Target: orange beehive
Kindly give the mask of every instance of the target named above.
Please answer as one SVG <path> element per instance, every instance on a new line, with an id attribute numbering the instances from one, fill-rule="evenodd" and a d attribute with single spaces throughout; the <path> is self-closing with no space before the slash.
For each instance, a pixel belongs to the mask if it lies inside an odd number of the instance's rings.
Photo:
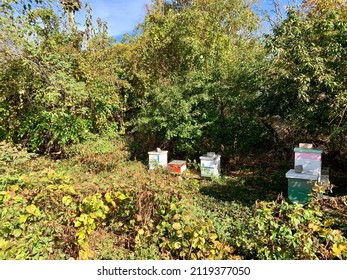
<path id="1" fill-rule="evenodd" d="M 175 173 L 181 173 L 185 171 L 186 169 L 186 162 L 182 160 L 174 160 L 170 162 L 169 163 L 167 167 L 169 168 L 167 169 Z"/>

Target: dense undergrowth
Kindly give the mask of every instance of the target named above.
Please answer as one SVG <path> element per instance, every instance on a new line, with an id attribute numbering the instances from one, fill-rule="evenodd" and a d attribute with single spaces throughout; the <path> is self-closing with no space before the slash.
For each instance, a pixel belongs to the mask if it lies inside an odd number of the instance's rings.
<path id="1" fill-rule="evenodd" d="M 347 157 L 347 71 L 347 1 L 325 0 L 305 1 L 299 6 L 289 4 L 266 36 L 260 28 L 264 19 L 255 11 L 251 1 L 191 0 L 180 1 L 158 0 L 149 5 L 143 22 L 139 24 L 134 33 L 118 43 L 108 33 L 107 23 L 97 20 L 95 25 L 89 3 L 83 9 L 81 1 L 25 0 L 7 0 L 0 3 L 0 259 L 346 259 Z M 287 202 L 285 173 L 291 165 L 292 148 L 300 142 L 310 143 L 324 150 L 324 163 L 331 167 L 334 183 L 341 186 L 330 198 L 316 196 L 307 205 L 294 205 Z M 146 165 L 147 151 L 157 147 L 170 151 L 170 157 L 191 159 L 190 173 L 179 177 L 164 170 L 149 171 Z M 199 169 L 194 159 L 210 150 L 222 154 L 223 177 L 206 181 L 193 173 Z M 74 19 L 75 12 L 85 9 L 85 23 L 78 26 Z"/>
<path id="2" fill-rule="evenodd" d="M 149 171 L 142 162 L 130 161 L 126 146 L 120 139 L 100 138 L 70 148 L 68 159 L 54 161 L 45 157 L 38 157 L 23 150 L 2 142 L 0 148 L 0 259 L 190 259 L 347 259 L 346 219 L 347 199 L 343 197 L 313 199 L 307 206 L 288 204 L 279 194 L 284 192 L 280 175 L 275 172 L 265 181 L 252 180 L 248 170 L 238 170 L 240 176 L 232 175 L 213 180 L 201 180 L 195 176 L 179 176 L 171 174 L 164 170 Z"/>

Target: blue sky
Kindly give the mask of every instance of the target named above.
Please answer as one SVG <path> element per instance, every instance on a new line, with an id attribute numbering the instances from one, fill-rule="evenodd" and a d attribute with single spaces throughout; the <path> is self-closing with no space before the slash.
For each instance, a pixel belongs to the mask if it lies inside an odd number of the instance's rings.
<path id="1" fill-rule="evenodd" d="M 82 0 L 83 5 L 87 2 L 89 2 L 92 8 L 92 14 L 94 19 L 99 18 L 108 23 L 109 33 L 110 36 L 113 36 L 119 39 L 126 33 L 132 33 L 135 26 L 143 21 L 146 13 L 146 5 L 150 4 L 152 0 L 90 0 L 88 1 Z M 301 0 L 277 0 L 280 5 L 282 9 L 289 3 L 295 3 L 293 2 L 301 3 Z M 265 9 L 270 10 L 270 4 L 273 0 L 258 0 Z M 76 20 L 80 22 L 84 22 L 84 13 L 79 11 L 76 15 Z"/>
<path id="2" fill-rule="evenodd" d="M 92 9 L 92 14 L 94 19 L 99 18 L 108 23 L 109 35 L 117 38 L 121 37 L 124 33 L 131 33 L 136 25 L 142 22 L 145 16 L 146 12 L 146 4 L 150 4 L 152 0 L 90 0 L 88 1 L 82 0 L 83 5 L 87 2 L 89 2 Z M 84 22 L 84 13 L 79 11 L 76 15 L 76 20 L 80 22 Z"/>

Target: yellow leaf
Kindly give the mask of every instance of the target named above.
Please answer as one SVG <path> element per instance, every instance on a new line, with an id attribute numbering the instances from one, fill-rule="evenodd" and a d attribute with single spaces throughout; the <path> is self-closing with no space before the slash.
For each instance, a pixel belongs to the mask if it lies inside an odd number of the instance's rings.
<path id="1" fill-rule="evenodd" d="M 55 171 L 51 170 L 50 169 L 47 173 L 47 177 L 48 179 L 52 179 L 55 174 Z"/>
<path id="2" fill-rule="evenodd" d="M 141 228 L 138 232 L 139 235 L 143 235 L 144 234 L 144 230 L 142 229 Z"/>
<path id="3" fill-rule="evenodd" d="M 74 222 L 74 226 L 77 227 L 81 226 L 82 223 L 81 222 L 77 220 L 77 221 Z"/>
<path id="4" fill-rule="evenodd" d="M 333 251 L 334 255 L 340 257 L 341 255 L 342 250 L 343 252 L 344 246 L 342 245 L 337 245 L 335 242 L 332 248 L 332 253 Z"/>
<path id="5" fill-rule="evenodd" d="M 26 211 L 30 214 L 34 214 L 37 208 L 36 207 L 34 204 L 32 204 L 26 207 Z"/>
<path id="6" fill-rule="evenodd" d="M 212 240 L 216 240 L 218 237 L 219 236 L 215 233 L 214 233 L 210 235 L 210 239 Z"/>
<path id="7" fill-rule="evenodd" d="M 57 189 L 57 186 L 55 185 L 50 184 L 49 186 L 48 184 L 46 188 L 49 190 L 53 190 Z"/>
<path id="8" fill-rule="evenodd" d="M 193 230 L 190 226 L 186 226 L 184 229 L 185 234 L 186 233 L 189 233 L 193 231 Z"/>
<path id="9" fill-rule="evenodd" d="M 333 219 L 329 219 L 324 222 L 324 227 L 328 227 L 333 224 L 334 220 Z"/>
<path id="10" fill-rule="evenodd" d="M 39 208 L 36 208 L 35 213 L 34 211 L 34 216 L 35 216 L 37 217 L 41 215 L 41 212 Z"/>
<path id="11" fill-rule="evenodd" d="M 179 223 L 174 223 L 172 226 L 172 228 L 176 230 L 180 230 L 181 228 L 181 224 Z"/>
<path id="12" fill-rule="evenodd" d="M 87 219 L 87 223 L 90 225 L 94 224 L 94 219 L 92 217 L 88 217 Z"/>
<path id="13" fill-rule="evenodd" d="M 77 233 L 78 241 L 80 242 L 84 240 L 85 240 L 86 236 L 84 232 L 81 231 Z"/>
<path id="14" fill-rule="evenodd" d="M 27 217 L 29 216 L 25 215 L 21 215 L 18 220 L 19 223 L 25 223 L 27 221 Z"/>
<path id="15" fill-rule="evenodd" d="M 190 221 L 191 219 L 190 215 L 184 215 L 183 217 L 183 221 L 186 222 Z"/>
<path id="16" fill-rule="evenodd" d="M 67 205 L 71 204 L 72 200 L 72 197 L 68 195 L 67 195 L 63 197 L 62 200 L 62 201 L 65 206 L 69 206 Z"/>
<path id="17" fill-rule="evenodd" d="M 112 196 L 110 192 L 108 192 L 105 194 L 105 198 L 107 202 L 110 202 L 112 200 Z"/>
<path id="18" fill-rule="evenodd" d="M 193 260 L 197 260 L 198 258 L 196 254 L 194 253 L 191 254 L 191 259 Z"/>
<path id="19" fill-rule="evenodd" d="M 120 192 L 117 192 L 117 197 L 121 200 L 125 200 L 127 198 L 125 194 Z"/>
<path id="20" fill-rule="evenodd" d="M 312 229 L 314 231 L 319 231 L 320 230 L 320 226 L 317 225 L 313 223 L 309 223 L 309 225 L 308 225 L 310 229 Z"/>
<path id="21" fill-rule="evenodd" d="M 8 244 L 9 242 L 1 238 L 0 241 L 0 251 L 3 247 L 4 249 Z"/>
<path id="22" fill-rule="evenodd" d="M 19 188 L 20 187 L 16 184 L 17 185 L 14 185 L 10 188 L 14 191 L 17 191 Z"/>

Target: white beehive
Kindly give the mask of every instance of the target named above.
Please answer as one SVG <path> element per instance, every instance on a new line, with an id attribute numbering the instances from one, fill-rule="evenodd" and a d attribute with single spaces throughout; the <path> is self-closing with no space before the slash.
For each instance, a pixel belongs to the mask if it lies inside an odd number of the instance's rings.
<path id="1" fill-rule="evenodd" d="M 295 154 L 294 167 L 297 166 L 301 165 L 303 168 L 303 173 L 312 174 L 317 174 L 320 178 L 321 172 L 322 162 L 321 157 L 323 150 L 319 149 L 311 149 L 299 148 L 295 148 L 294 150 Z"/>
<path id="2" fill-rule="evenodd" d="M 220 161 L 220 155 L 216 154 L 213 152 L 207 152 L 209 153 L 202 155 L 204 156 L 200 156 L 200 162 L 201 176 L 206 177 L 216 177 L 220 175 L 221 168 Z"/>
<path id="3" fill-rule="evenodd" d="M 149 169 L 154 169 L 159 166 L 166 167 L 167 167 L 168 156 L 167 158 L 168 151 L 166 151 L 162 150 L 158 148 L 154 151 L 152 151 L 148 152 L 149 158 Z"/>
<path id="4" fill-rule="evenodd" d="M 294 169 L 289 170 L 286 174 L 286 178 L 288 179 L 288 197 L 291 202 L 305 203 L 309 201 L 309 197 L 312 190 L 316 182 L 321 183 L 327 187 L 329 182 L 329 177 L 328 170 L 323 168 L 322 171 L 322 156 L 323 150 L 319 149 L 313 149 L 313 144 L 300 143 L 298 148 L 294 149 L 295 156 L 294 161 Z"/>

